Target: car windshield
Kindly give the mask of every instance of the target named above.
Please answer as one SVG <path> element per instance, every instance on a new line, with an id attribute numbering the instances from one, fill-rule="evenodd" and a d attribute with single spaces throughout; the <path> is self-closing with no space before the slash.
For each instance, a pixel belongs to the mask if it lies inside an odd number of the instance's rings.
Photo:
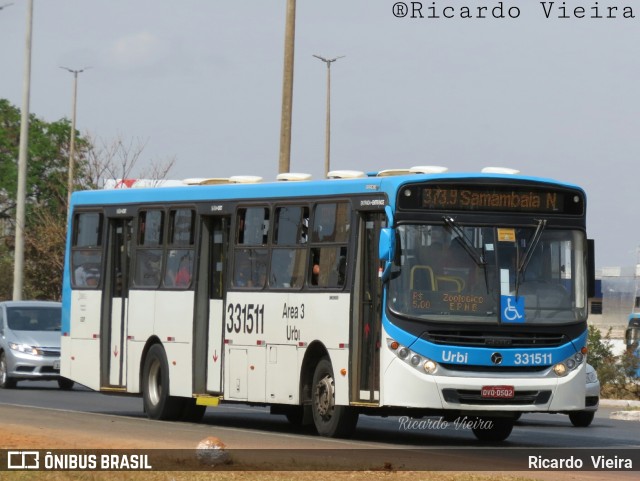
<path id="1" fill-rule="evenodd" d="M 13 307 L 7 309 L 7 317 L 9 329 L 23 331 L 56 331 L 60 330 L 61 324 L 61 307 Z"/>
<path id="2" fill-rule="evenodd" d="M 586 271 L 586 242 L 584 233 L 576 230 L 546 229 L 544 221 L 530 227 L 508 227 L 460 226 L 452 219 L 444 219 L 444 225 L 400 225 L 397 229 L 399 248 L 392 271 L 388 291 L 388 304 L 394 312 L 406 316 L 433 321 L 525 323 L 563 323 L 586 319 L 586 293 L 584 288 Z"/>

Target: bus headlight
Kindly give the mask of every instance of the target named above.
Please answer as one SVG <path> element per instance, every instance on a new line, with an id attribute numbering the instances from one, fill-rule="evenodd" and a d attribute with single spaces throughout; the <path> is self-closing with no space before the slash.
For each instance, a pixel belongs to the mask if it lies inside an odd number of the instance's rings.
<path id="1" fill-rule="evenodd" d="M 423 366 L 424 370 L 429 374 L 433 374 L 437 368 L 437 363 L 429 359 L 428 359 L 424 362 Z"/>
<path id="2" fill-rule="evenodd" d="M 583 363 L 585 358 L 581 352 L 579 352 L 552 367 L 555 374 L 559 377 L 564 377 L 571 371 L 575 369 Z"/>
<path id="3" fill-rule="evenodd" d="M 562 377 L 566 375 L 568 371 L 566 367 L 563 363 L 559 363 L 555 365 L 554 364 L 553 370 L 557 376 Z"/>
<path id="4" fill-rule="evenodd" d="M 438 364 L 434 361 L 414 352 L 408 348 L 399 344 L 398 342 L 392 339 L 387 339 L 387 347 L 401 360 L 411 366 L 419 370 L 423 369 L 428 374 L 432 374 L 437 370 Z"/>

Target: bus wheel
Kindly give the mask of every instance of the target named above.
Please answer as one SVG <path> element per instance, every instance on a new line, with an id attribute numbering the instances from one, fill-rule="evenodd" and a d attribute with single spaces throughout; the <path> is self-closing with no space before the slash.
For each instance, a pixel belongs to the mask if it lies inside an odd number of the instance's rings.
<path id="1" fill-rule="evenodd" d="M 63 390 L 72 390 L 75 383 L 71 380 L 63 377 L 59 377 L 57 381 L 59 388 Z"/>
<path id="2" fill-rule="evenodd" d="M 479 441 L 487 443 L 495 443 L 504 441 L 508 438 L 512 431 L 514 423 L 513 419 L 493 418 L 477 418 L 472 428 L 473 433 Z"/>
<path id="3" fill-rule="evenodd" d="M 592 422 L 594 418 L 595 413 L 588 411 L 580 411 L 574 412 L 569 414 L 569 418 L 574 427 L 588 427 Z"/>
<path id="4" fill-rule="evenodd" d="M 150 348 L 144 363 L 143 374 L 143 400 L 144 410 L 149 418 L 159 420 L 174 420 L 179 418 L 182 414 L 182 409 L 184 405 L 183 399 L 171 396 L 169 396 L 169 371 L 166 353 L 161 345 L 155 344 Z"/>
<path id="5" fill-rule="evenodd" d="M 17 383 L 15 379 L 9 377 L 8 372 L 8 366 L 5 355 L 4 353 L 0 353 L 0 388 L 7 389 L 11 389 L 15 387 Z"/>
<path id="6" fill-rule="evenodd" d="M 358 413 L 352 408 L 348 406 L 335 406 L 335 384 L 332 366 L 329 358 L 322 358 L 316 367 L 313 378 L 313 400 L 312 411 L 314 424 L 319 435 L 330 437 L 348 437 L 352 435 L 358 420 Z"/>
<path id="7" fill-rule="evenodd" d="M 185 399 L 183 410 L 181 414 L 180 420 L 184 421 L 189 422 L 197 423 L 201 421 L 204 415 L 206 410 L 206 406 L 202 405 L 196 405 L 196 399 Z"/>

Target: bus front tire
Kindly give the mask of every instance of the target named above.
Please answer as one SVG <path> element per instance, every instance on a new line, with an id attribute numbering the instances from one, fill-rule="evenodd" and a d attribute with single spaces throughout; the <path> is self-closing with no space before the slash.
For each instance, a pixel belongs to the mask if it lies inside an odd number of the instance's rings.
<path id="1" fill-rule="evenodd" d="M 578 412 L 573 412 L 569 414 L 569 418 L 574 427 L 588 427 L 592 422 L 595 416 L 595 412 L 587 411 L 576 411 Z"/>
<path id="2" fill-rule="evenodd" d="M 504 441 L 508 438 L 512 431 L 514 423 L 514 419 L 494 418 L 478 418 L 472 430 L 478 440 L 484 443 L 496 443 Z"/>
<path id="3" fill-rule="evenodd" d="M 321 359 L 315 369 L 313 378 L 312 411 L 314 424 L 319 435 L 329 437 L 343 438 L 350 437 L 353 433 L 357 424 L 358 418 L 358 412 L 348 406 L 339 406 L 335 405 L 335 380 L 331 363 L 327 357 Z"/>
<path id="4" fill-rule="evenodd" d="M 150 348 L 145 360 L 143 371 L 143 398 L 144 410 L 149 418 L 157 420 L 174 420 L 178 419 L 182 416 L 184 407 L 184 399 L 175 397 L 169 395 L 169 371 L 167 359 L 164 348 L 160 344 L 155 344 Z"/>

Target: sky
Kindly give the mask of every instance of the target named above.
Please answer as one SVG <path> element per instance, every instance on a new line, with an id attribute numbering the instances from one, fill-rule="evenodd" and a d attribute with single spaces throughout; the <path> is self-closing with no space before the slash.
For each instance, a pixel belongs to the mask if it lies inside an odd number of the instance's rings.
<path id="1" fill-rule="evenodd" d="M 447 166 L 451 172 L 476 172 L 487 166 L 511 167 L 527 175 L 555 178 L 584 187 L 588 200 L 588 235 L 596 241 L 596 267 L 627 266 L 637 264 L 640 228 L 635 211 L 640 163 L 640 55 L 640 5 L 633 0 L 572 0 L 549 2 L 530 0 L 434 0 L 402 3 L 395 0 L 297 0 L 296 18 L 291 171 L 323 177 L 325 149 L 326 65 L 312 56 L 341 57 L 331 67 L 331 169 L 377 170 L 425 165 Z M 118 139 L 145 145 L 140 164 L 175 162 L 168 179 L 257 175 L 272 181 L 278 173 L 286 0 L 34 0 L 30 111 L 47 122 L 71 117 L 73 75 L 58 67 L 89 68 L 78 76 L 77 129 L 107 144 Z M 28 0 L 0 0 L 0 22 L 0 96 L 21 107 Z M 467 6 L 473 18 L 463 18 Z"/>

